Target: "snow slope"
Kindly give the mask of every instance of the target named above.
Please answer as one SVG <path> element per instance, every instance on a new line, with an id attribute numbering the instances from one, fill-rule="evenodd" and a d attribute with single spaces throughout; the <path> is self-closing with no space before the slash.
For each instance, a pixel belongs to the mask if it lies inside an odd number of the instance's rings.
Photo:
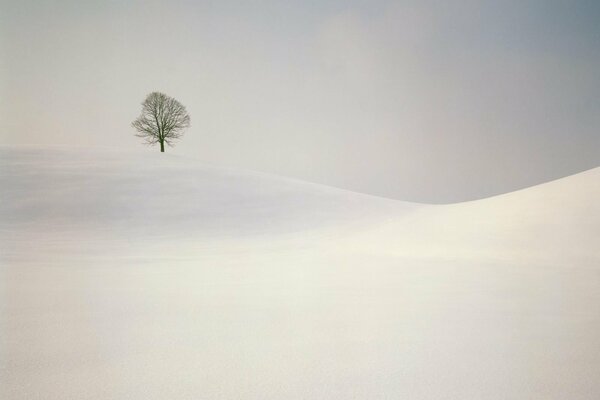
<path id="1" fill-rule="evenodd" d="M 192 160 L 161 154 L 138 154 L 121 151 L 66 148 L 0 147 L 0 399 L 591 399 L 600 398 L 600 168 L 542 185 L 485 200 L 442 206 L 405 203 L 257 173 L 214 168 Z"/>

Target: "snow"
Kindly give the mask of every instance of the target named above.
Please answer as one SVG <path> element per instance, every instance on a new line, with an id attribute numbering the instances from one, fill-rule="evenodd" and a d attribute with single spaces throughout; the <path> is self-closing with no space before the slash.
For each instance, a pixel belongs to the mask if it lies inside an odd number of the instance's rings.
<path id="1" fill-rule="evenodd" d="M 405 203 L 254 172 L 220 169 L 173 155 L 102 149 L 0 146 L 0 399 L 576 399 L 598 399 L 600 393 L 600 168 L 520 191 L 478 201 L 439 206 Z"/>

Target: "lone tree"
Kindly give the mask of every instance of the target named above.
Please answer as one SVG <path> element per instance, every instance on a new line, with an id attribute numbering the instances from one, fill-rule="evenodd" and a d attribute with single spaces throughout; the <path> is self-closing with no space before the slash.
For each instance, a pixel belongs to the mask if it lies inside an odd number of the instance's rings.
<path id="1" fill-rule="evenodd" d="M 164 152 L 165 143 L 171 147 L 174 141 L 181 138 L 185 129 L 190 126 L 190 118 L 184 106 L 173 98 L 159 92 L 151 92 L 142 103 L 142 108 L 141 115 L 131 124 L 137 131 L 136 136 L 145 139 L 146 144 L 151 145 L 159 143 L 161 152 Z"/>

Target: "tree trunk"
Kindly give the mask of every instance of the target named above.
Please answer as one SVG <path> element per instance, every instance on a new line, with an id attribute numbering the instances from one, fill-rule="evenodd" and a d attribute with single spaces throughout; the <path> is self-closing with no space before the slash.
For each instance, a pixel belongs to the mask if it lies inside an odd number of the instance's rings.
<path id="1" fill-rule="evenodd" d="M 164 152 L 164 141 L 162 141 L 160 142 L 161 148 L 161 152 Z"/>

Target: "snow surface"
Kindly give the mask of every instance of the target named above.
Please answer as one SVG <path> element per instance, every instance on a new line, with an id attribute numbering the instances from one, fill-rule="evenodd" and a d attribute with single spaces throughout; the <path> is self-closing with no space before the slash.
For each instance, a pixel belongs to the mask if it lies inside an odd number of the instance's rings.
<path id="1" fill-rule="evenodd" d="M 599 399 L 600 390 L 600 168 L 546 184 L 484 200 L 441 206 L 405 203 L 258 173 L 221 169 L 169 155 L 69 148 L 0 147 L 0 399 Z"/>

